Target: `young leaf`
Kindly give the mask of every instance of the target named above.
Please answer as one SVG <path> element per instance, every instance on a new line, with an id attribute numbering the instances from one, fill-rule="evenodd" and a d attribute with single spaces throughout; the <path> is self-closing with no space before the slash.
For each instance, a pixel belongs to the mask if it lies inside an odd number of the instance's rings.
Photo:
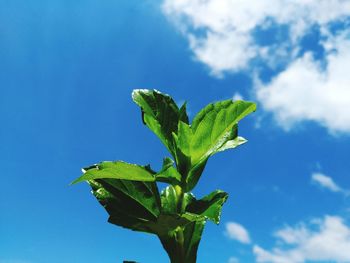
<path id="1" fill-rule="evenodd" d="M 163 161 L 163 166 L 160 172 L 159 172 L 155 174 L 156 180 L 157 181 L 166 183 L 174 185 L 178 185 L 181 184 L 181 175 L 173 165 L 174 165 L 174 161 L 173 160 L 169 158 L 165 158 Z"/>
<path id="2" fill-rule="evenodd" d="M 135 103 L 140 106 L 143 112 L 143 120 L 146 124 L 160 139 L 174 157 L 174 146 L 173 142 L 172 133 L 177 131 L 178 122 L 180 118 L 186 120 L 185 107 L 181 109 L 181 115 L 177 105 L 169 95 L 163 94 L 158 91 L 154 90 L 134 90 L 132 93 L 132 97 Z"/>
<path id="3" fill-rule="evenodd" d="M 96 179 L 104 179 L 106 178 L 121 179 L 137 181 L 151 182 L 155 181 L 155 177 L 149 170 L 144 167 L 138 165 L 132 164 L 127 163 L 122 161 L 118 161 L 114 162 L 102 162 L 99 164 L 89 168 L 83 175 L 71 183 L 74 184 L 85 181 Z"/>
<path id="4" fill-rule="evenodd" d="M 230 140 L 228 141 L 217 150 L 217 152 L 225 151 L 226 150 L 235 148 L 247 142 L 248 141 L 244 138 L 239 136 L 235 138 L 236 139 Z"/>
<path id="5" fill-rule="evenodd" d="M 178 197 L 175 188 L 171 185 L 167 187 L 161 192 L 161 201 L 162 213 L 165 214 L 173 214 L 173 215 L 177 214 Z"/>
<path id="6" fill-rule="evenodd" d="M 194 119 L 191 128 L 192 128 L 193 136 L 191 146 L 191 155 L 192 165 L 196 164 L 217 152 L 217 150 L 223 146 L 228 140 L 232 140 L 232 130 L 237 128 L 236 126 L 239 121 L 246 116 L 256 110 L 256 106 L 253 102 L 227 100 L 220 102 L 210 104 L 201 111 Z"/>
<path id="7" fill-rule="evenodd" d="M 197 183 L 209 157 L 216 153 L 227 149 L 236 147 L 244 142 L 241 140 L 235 140 L 237 136 L 237 122 L 252 112 L 256 110 L 256 106 L 253 102 L 227 100 L 209 105 L 199 112 L 193 121 L 191 128 L 193 133 L 190 145 L 191 163 L 191 168 L 188 173 L 186 180 L 187 187 L 186 191 L 190 191 Z M 178 138 L 182 135 L 178 134 Z"/>

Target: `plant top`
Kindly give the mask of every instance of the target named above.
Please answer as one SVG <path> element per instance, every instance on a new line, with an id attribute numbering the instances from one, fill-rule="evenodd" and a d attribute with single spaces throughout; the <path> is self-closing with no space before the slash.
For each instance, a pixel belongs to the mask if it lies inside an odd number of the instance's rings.
<path id="1" fill-rule="evenodd" d="M 191 192 L 198 182 L 209 158 L 216 153 L 235 148 L 247 141 L 243 138 L 238 136 L 238 121 L 257 109 L 255 103 L 241 100 L 237 101 L 227 100 L 209 104 L 198 113 L 190 124 L 186 109 L 186 102 L 179 108 L 170 96 L 155 90 L 133 90 L 132 97 L 135 103 L 141 108 L 143 123 L 156 134 L 168 150 L 172 158 L 167 157 L 163 159 L 163 165 L 161 171 L 154 171 L 149 165 L 145 166 L 127 163 L 122 161 L 103 162 L 83 169 L 84 174 L 71 184 L 86 181 L 91 186 L 93 194 L 109 214 L 108 222 L 136 231 L 140 231 L 154 234 L 158 236 L 172 263 L 196 263 L 197 250 L 206 221 L 211 220 L 218 225 L 223 204 L 227 201 L 228 194 L 219 189 L 198 200 Z M 169 185 L 159 193 L 157 182 L 167 183 Z"/>

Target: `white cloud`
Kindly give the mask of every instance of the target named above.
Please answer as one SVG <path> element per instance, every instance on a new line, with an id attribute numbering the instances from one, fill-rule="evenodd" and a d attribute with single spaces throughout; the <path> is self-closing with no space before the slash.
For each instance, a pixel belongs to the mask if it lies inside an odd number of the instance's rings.
<path id="1" fill-rule="evenodd" d="M 343 192 L 344 190 L 335 183 L 332 178 L 320 173 L 313 173 L 311 177 L 312 181 L 329 190 L 335 192 Z"/>
<path id="2" fill-rule="evenodd" d="M 350 64 L 350 43 L 348 25 L 336 33 L 330 30 L 331 23 L 349 23 L 350 13 L 350 0 L 252 0 L 248 1 L 238 0 L 164 0 L 162 8 L 165 14 L 177 25 L 188 40 L 196 60 L 208 66 L 212 74 L 218 77 L 223 77 L 224 73 L 248 70 L 255 76 L 259 74 L 259 69 L 253 61 L 263 62 L 263 67 L 278 68 L 287 68 L 283 71 L 276 74 L 270 83 L 261 83 L 260 78 L 255 78 L 256 85 L 254 92 L 265 110 L 272 112 L 279 124 L 287 130 L 302 121 L 314 121 L 327 128 L 332 133 L 343 132 L 350 133 L 350 76 L 349 72 Z M 315 28 L 320 28 L 320 35 L 319 43 L 325 50 L 324 61 L 316 60 L 310 50 L 304 54 L 300 53 L 303 47 L 300 40 Z M 270 39 L 264 44 L 258 41 L 269 36 L 263 34 L 257 37 L 256 32 L 263 32 L 273 28 L 286 30 L 286 34 L 282 38 Z"/>
<path id="3" fill-rule="evenodd" d="M 276 119 L 281 125 L 287 128 L 298 122 L 306 120 L 312 121 L 316 121 L 333 132 L 350 132 L 350 76 L 349 72 L 350 64 L 350 41 L 346 36 L 342 35 L 329 40 L 323 44 L 329 49 L 325 59 L 327 63 L 326 68 L 322 67 L 319 61 L 314 60 L 311 53 L 307 53 L 302 57 L 297 59 L 284 71 L 279 74 L 268 84 L 257 83 L 257 96 L 266 110 L 273 112 Z"/>
<path id="4" fill-rule="evenodd" d="M 241 225 L 237 223 L 233 222 L 228 222 L 226 225 L 226 233 L 229 238 L 236 240 L 242 243 L 247 244 L 251 243 L 251 242 L 248 231 Z"/>
<path id="5" fill-rule="evenodd" d="M 256 41 L 254 31 L 260 28 L 268 28 L 275 24 L 282 26 L 289 25 L 289 40 L 294 48 L 297 48 L 297 42 L 314 24 L 324 28 L 329 22 L 341 20 L 350 15 L 350 2 L 346 0 L 255 0 L 248 1 L 236 0 L 164 0 L 163 7 L 164 12 L 183 32 L 189 40 L 190 46 L 198 60 L 209 66 L 214 74 L 218 75 L 226 71 L 236 71 L 246 68 L 251 60 L 256 57 L 262 52 L 266 54 L 266 47 L 262 49 Z M 273 42 L 271 48 L 276 51 L 276 43 L 281 47 L 281 43 Z"/>
<path id="6" fill-rule="evenodd" d="M 279 245 L 270 250 L 266 250 L 257 245 L 254 246 L 253 251 L 256 257 L 256 262 L 285 263 L 300 263 L 308 261 L 321 261 L 344 262 L 350 262 L 350 227 L 344 223 L 344 219 L 337 216 L 325 216 L 325 218 L 314 220 L 308 225 L 303 223 L 295 227 L 286 227 L 278 231 L 275 235 L 279 241 Z"/>
<path id="7" fill-rule="evenodd" d="M 210 67 L 213 74 L 219 77 L 222 76 L 221 71 L 237 71 L 245 68 L 250 60 L 256 56 L 258 50 L 253 45 L 252 47 L 250 37 L 245 34 L 234 32 L 228 35 L 208 32 L 205 39 L 197 39 L 192 33 L 189 37 L 191 47 L 196 57 L 196 59 L 204 63 Z"/>

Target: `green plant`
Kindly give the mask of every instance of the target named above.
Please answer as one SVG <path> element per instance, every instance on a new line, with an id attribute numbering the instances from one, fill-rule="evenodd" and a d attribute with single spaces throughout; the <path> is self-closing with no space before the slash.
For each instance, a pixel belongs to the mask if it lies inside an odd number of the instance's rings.
<path id="1" fill-rule="evenodd" d="M 227 100 L 214 103 L 207 106 L 198 113 L 190 124 L 186 109 L 186 103 L 179 108 L 170 96 L 161 93 L 155 90 L 133 90 L 132 97 L 135 103 L 141 107 L 143 121 L 159 138 L 169 151 L 173 158 L 165 158 L 161 170 L 157 172 L 151 169 L 150 165 L 142 166 L 119 161 L 111 162 L 103 162 L 83 169 L 84 174 L 72 183 L 87 181 L 91 187 L 94 195 L 109 214 L 108 222 L 136 231 L 140 231 L 154 234 L 158 236 L 172 263 L 191 263 L 196 262 L 197 250 L 206 221 L 210 220 L 218 224 L 220 219 L 222 207 L 229 195 L 219 189 L 200 199 L 196 199 L 194 195 L 190 192 L 196 185 L 201 176 L 209 157 L 219 152 L 237 147 L 247 141 L 243 138 L 238 136 L 238 121 L 257 109 L 253 102 Z M 159 193 L 157 182 L 168 183 L 167 187 Z"/>

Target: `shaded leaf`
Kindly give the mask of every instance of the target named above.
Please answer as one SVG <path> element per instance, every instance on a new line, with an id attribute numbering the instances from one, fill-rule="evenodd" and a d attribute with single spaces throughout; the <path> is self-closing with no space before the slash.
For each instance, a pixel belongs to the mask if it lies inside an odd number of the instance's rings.
<path id="1" fill-rule="evenodd" d="M 181 107 L 179 110 L 179 120 L 187 124 L 189 124 L 189 119 L 187 113 L 187 103 L 185 102 Z"/>
<path id="2" fill-rule="evenodd" d="M 129 210 L 130 210 L 129 199 L 126 204 L 123 197 L 115 196 L 105 189 L 104 189 L 102 185 L 92 179 L 89 183 L 92 188 L 92 192 L 101 205 L 104 207 L 109 215 L 108 221 L 113 224 L 136 231 L 149 232 L 143 224 L 149 220 L 144 218 L 149 216 L 147 213 L 142 215 L 131 214 Z"/>
<path id="3" fill-rule="evenodd" d="M 188 212 L 203 216 L 208 219 L 211 220 L 217 224 L 219 223 L 223 204 L 225 203 L 228 197 L 227 193 L 220 190 L 217 190 L 199 200 L 193 200 L 187 205 L 186 210 Z"/>
<path id="4" fill-rule="evenodd" d="M 174 161 L 173 160 L 169 158 L 165 158 L 163 161 L 163 166 L 161 170 L 161 171 L 156 174 L 155 173 L 156 181 L 167 183 L 174 185 L 178 185 L 181 184 L 181 175 L 173 165 L 174 165 Z"/>
<path id="5" fill-rule="evenodd" d="M 208 158 L 205 159 L 193 166 L 187 174 L 186 181 L 185 189 L 186 192 L 190 191 L 195 187 L 199 180 L 205 167 L 208 160 Z"/>
<path id="6" fill-rule="evenodd" d="M 156 187 L 155 183 L 131 181 L 127 180 L 109 179 L 98 179 L 88 181 L 93 190 L 93 193 L 98 200 L 104 207 L 110 216 L 109 222 L 125 227 L 129 228 L 133 230 L 151 232 L 150 228 L 145 223 L 152 221 L 156 221 L 160 213 L 160 200 L 157 187 Z"/>

